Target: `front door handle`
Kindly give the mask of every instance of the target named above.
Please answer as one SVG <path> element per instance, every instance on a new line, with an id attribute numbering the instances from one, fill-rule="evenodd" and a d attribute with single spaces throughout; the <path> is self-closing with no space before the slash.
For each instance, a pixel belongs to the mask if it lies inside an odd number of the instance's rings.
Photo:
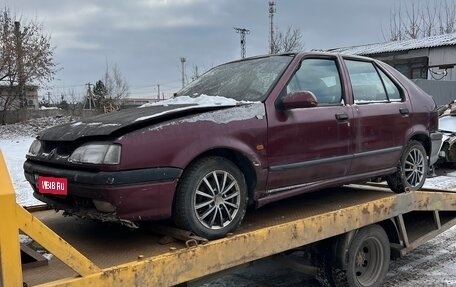
<path id="1" fill-rule="evenodd" d="M 345 121 L 349 119 L 348 114 L 344 113 L 339 113 L 335 114 L 336 119 L 339 121 Z"/>
<path id="2" fill-rule="evenodd" d="M 402 115 L 408 115 L 409 114 L 409 110 L 406 108 L 400 108 L 399 111 L 401 114 Z"/>

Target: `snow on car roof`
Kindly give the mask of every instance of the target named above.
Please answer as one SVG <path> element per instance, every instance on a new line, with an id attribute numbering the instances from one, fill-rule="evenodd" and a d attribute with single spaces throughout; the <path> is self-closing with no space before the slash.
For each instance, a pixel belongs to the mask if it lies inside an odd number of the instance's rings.
<path id="1" fill-rule="evenodd" d="M 437 47 L 446 46 L 452 46 L 456 45 L 456 33 L 441 35 L 418 39 L 414 39 L 371 44 L 356 46 L 336 48 L 327 50 L 328 52 L 332 52 L 345 54 L 356 55 L 368 55 L 392 52 L 411 50 L 423 48 Z"/>

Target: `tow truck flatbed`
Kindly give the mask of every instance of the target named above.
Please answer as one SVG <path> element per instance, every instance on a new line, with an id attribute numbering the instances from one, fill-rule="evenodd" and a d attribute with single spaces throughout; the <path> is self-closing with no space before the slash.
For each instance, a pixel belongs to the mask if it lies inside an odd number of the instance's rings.
<path id="1" fill-rule="evenodd" d="M 170 230 L 161 226 L 150 226 L 134 230 L 115 225 L 62 216 L 49 210 L 29 212 L 17 204 L 12 184 L 0 151 L 0 214 L 4 220 L 0 226 L 0 286 L 47 286 L 171 286 L 191 282 L 260 259 L 273 255 L 314 246 L 318 248 L 309 248 L 311 256 L 322 255 L 316 264 L 322 279 L 330 286 L 369 286 L 373 282 L 380 283 L 385 277 L 390 257 L 401 256 L 456 224 L 456 192 L 434 190 L 395 194 L 383 187 L 353 185 L 311 193 L 272 204 L 248 213 L 242 225 L 235 233 L 224 238 L 207 242 L 203 239 L 174 230 L 170 234 L 177 238 L 189 238 L 186 242 L 169 240 L 163 245 L 163 236 L 151 233 L 159 229 Z M 48 265 L 27 269 L 21 268 L 21 255 L 18 237 L 20 230 L 54 255 Z"/>
<path id="2" fill-rule="evenodd" d="M 385 188 L 366 186 L 348 186 L 342 188 L 326 190 L 275 203 L 249 213 L 240 229 L 229 237 L 188 248 L 183 242 L 177 241 L 164 245 L 159 243 L 162 236 L 157 235 L 152 232 L 153 227 L 133 230 L 116 225 L 88 221 L 70 217 L 64 217 L 52 211 L 35 212 L 34 215 L 98 266 L 106 271 L 91 276 L 70 280 L 71 284 L 50 283 L 42 286 L 89 286 L 95 282 L 104 282 L 102 286 L 169 286 L 192 280 L 255 260 L 259 259 L 331 237 L 371 224 L 414 211 L 428 211 L 432 213 L 427 218 L 434 218 L 434 211 L 439 210 L 440 228 L 436 222 L 430 229 L 420 224 L 422 231 L 416 228 L 410 229 L 407 240 L 416 244 L 401 249 L 403 254 L 423 241 L 432 233 L 431 237 L 456 224 L 456 194 L 449 192 L 423 191 L 398 195 Z M 77 276 L 75 272 L 55 257 L 47 266 L 24 270 L 24 281 L 30 286 Z"/>

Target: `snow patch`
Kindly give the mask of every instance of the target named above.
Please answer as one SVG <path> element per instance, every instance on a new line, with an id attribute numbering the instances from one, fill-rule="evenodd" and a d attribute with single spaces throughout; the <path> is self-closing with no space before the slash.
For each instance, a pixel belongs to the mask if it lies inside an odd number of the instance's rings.
<path id="1" fill-rule="evenodd" d="M 447 190 L 456 191 L 456 171 L 452 172 L 450 172 L 445 175 L 443 175 L 431 178 L 427 178 L 423 187 L 426 188 L 444 189 Z"/>
<path id="2" fill-rule="evenodd" d="M 239 121 L 251 119 L 253 118 L 262 119 L 265 117 L 265 109 L 263 103 L 257 102 L 249 105 L 235 107 L 228 110 L 230 111 L 223 110 L 219 110 L 208 113 L 204 113 L 190 118 L 181 120 L 181 122 L 187 122 L 210 121 L 219 124 L 224 124 L 235 121 Z"/>
<path id="3" fill-rule="evenodd" d="M 188 106 L 180 108 L 179 108 L 167 111 L 166 111 L 159 113 L 147 116 L 140 117 L 134 120 L 134 122 L 143 121 L 149 119 L 159 117 L 167 114 L 176 113 L 174 112 L 189 110 L 194 108 L 194 106 Z"/>
<path id="4" fill-rule="evenodd" d="M 238 101 L 234 99 L 218 96 L 209 96 L 203 94 L 197 97 L 181 96 L 162 101 L 153 103 L 148 103 L 141 106 L 139 108 L 154 106 L 182 105 L 184 104 L 188 105 L 189 104 L 201 106 L 218 106 L 235 105 L 245 103 L 250 103 L 247 101 Z"/>
<path id="5" fill-rule="evenodd" d="M 236 106 L 248 104 L 258 103 L 262 105 L 261 102 L 242 101 L 238 101 L 234 99 L 218 96 L 209 96 L 203 94 L 197 97 L 181 96 L 159 102 L 145 104 L 139 107 L 140 108 L 155 106 L 183 105 L 191 105 L 193 106 L 188 106 L 148 116 L 141 117 L 136 119 L 135 122 L 149 119 L 158 117 L 179 111 L 183 111 L 192 109 L 196 106 L 201 107 L 228 106 Z M 207 113 L 201 116 L 206 117 Z M 263 111 L 263 117 L 264 115 L 264 109 Z"/>
<path id="6" fill-rule="evenodd" d="M 156 125 L 147 129 L 150 131 L 155 131 L 163 129 L 165 127 L 179 124 L 184 123 L 192 123 L 202 121 L 208 121 L 213 122 L 219 124 L 226 124 L 230 122 L 237 121 L 246 120 L 254 118 L 261 120 L 265 117 L 266 113 L 265 112 L 264 104 L 260 102 L 253 102 L 252 104 L 248 105 L 237 106 L 229 109 L 229 111 L 223 110 L 219 110 L 210 112 L 206 112 L 199 115 L 194 116 L 184 119 L 177 120 Z"/>
<path id="7" fill-rule="evenodd" d="M 32 240 L 34 239 L 32 239 L 28 236 L 24 234 L 19 234 L 19 242 L 22 244 L 28 245 L 29 244 L 34 241 Z"/>

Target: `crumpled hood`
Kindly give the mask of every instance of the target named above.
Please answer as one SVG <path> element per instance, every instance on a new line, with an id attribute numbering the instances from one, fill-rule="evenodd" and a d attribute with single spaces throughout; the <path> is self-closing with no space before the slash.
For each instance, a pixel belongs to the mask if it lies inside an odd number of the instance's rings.
<path id="1" fill-rule="evenodd" d="M 439 121 L 439 129 L 442 131 L 447 132 L 456 133 L 456 115 L 444 114 L 446 115 L 440 116 Z"/>
<path id="2" fill-rule="evenodd" d="M 142 127 L 146 125 L 158 123 L 166 119 L 167 120 L 194 113 L 194 114 L 222 109 L 236 106 L 235 102 L 223 103 L 199 105 L 200 104 L 174 104 L 154 105 L 137 108 L 127 109 L 111 113 L 88 118 L 74 123 L 70 123 L 57 126 L 47 129 L 38 134 L 38 138 L 45 141 L 73 141 L 85 137 L 102 136 L 106 136 L 114 134 L 122 134 L 123 130 L 131 130 Z"/>

